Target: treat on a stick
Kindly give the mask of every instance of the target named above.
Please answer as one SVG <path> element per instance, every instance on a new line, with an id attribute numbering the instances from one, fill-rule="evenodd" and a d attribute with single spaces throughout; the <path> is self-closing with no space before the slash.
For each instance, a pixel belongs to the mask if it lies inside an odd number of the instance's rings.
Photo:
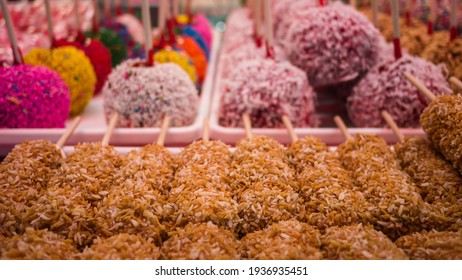
<path id="1" fill-rule="evenodd" d="M 113 132 L 118 115 L 115 113 L 101 142 L 83 143 L 76 145 L 74 151 L 65 158 L 55 175 L 49 182 L 47 190 L 32 204 L 24 219 L 33 227 L 37 229 L 47 229 L 71 240 L 76 247 L 81 249 L 91 244 L 98 231 L 95 215 L 98 208 L 108 196 L 115 182 L 117 172 L 122 163 L 122 157 L 113 147 L 108 145 L 111 136 Z"/>
<path id="2" fill-rule="evenodd" d="M 400 131 L 398 127 L 387 112 L 383 110 L 382 115 L 399 139 L 399 142 L 394 145 L 394 150 L 402 168 L 411 178 L 413 182 L 417 187 L 422 198 L 428 203 L 438 208 L 448 219 L 447 224 L 442 224 L 442 229 L 450 227 L 454 228 L 462 224 L 462 179 L 459 173 L 434 150 L 426 139 L 419 137 L 405 138 Z"/>
<path id="3" fill-rule="evenodd" d="M 420 195 L 417 188 L 410 178 L 400 167 L 399 163 L 394 154 L 384 140 L 374 135 L 362 134 L 356 134 L 353 139 L 350 135 L 344 135 L 348 140 L 339 146 L 336 152 L 344 168 L 350 172 L 353 183 L 353 190 L 362 192 L 365 199 L 371 205 L 370 212 L 374 220 L 374 227 L 387 235 L 390 239 L 395 240 L 401 236 L 422 230 L 434 228 L 445 222 L 445 217 L 434 207 L 425 202 Z M 335 122 L 344 125 L 340 118 L 336 117 Z"/>
<path id="4" fill-rule="evenodd" d="M 61 149 L 80 122 L 81 118 L 78 116 L 72 124 L 55 144 L 47 140 L 41 140 L 27 141 L 17 145 L 13 149 L 0 164 L 0 209 L 4 216 L 0 220 L 0 235 L 9 236 L 16 234 L 22 233 L 28 225 L 23 217 L 28 210 L 47 190 L 50 186 L 50 182 L 59 173 L 59 169 L 64 160 L 64 154 Z"/>
<path id="5" fill-rule="evenodd" d="M 70 96 L 69 90 L 65 83 L 58 74 L 44 67 L 39 67 L 24 65 L 22 57 L 16 39 L 16 35 L 8 8 L 5 1 L 0 2 L 6 25 L 9 39 L 15 62 L 13 66 L 0 65 L 0 109 L 0 128 L 63 128 L 69 114 Z"/>
<path id="6" fill-rule="evenodd" d="M 391 114 L 395 122 L 401 127 L 417 127 L 419 124 L 419 118 L 421 113 L 430 102 L 421 96 L 418 91 L 404 76 L 404 72 L 409 72 L 425 82 L 431 89 L 439 94 L 447 94 L 451 91 L 448 84 L 439 67 L 418 57 L 411 56 L 407 54 L 402 54 L 400 43 L 400 31 L 398 17 L 397 0 L 393 0 L 393 22 L 395 34 L 394 35 L 394 60 L 386 60 L 378 64 L 354 87 L 352 95 L 347 98 L 347 107 L 349 116 L 353 124 L 358 127 L 384 127 L 386 124 L 380 114 L 384 109 Z"/>

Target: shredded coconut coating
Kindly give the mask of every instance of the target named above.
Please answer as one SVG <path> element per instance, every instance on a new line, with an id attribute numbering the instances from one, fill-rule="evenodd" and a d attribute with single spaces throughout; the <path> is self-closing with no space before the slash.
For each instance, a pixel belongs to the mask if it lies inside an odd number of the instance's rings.
<path id="1" fill-rule="evenodd" d="M 315 99 L 315 93 L 308 83 L 304 72 L 287 62 L 276 62 L 270 59 L 254 59 L 240 64 L 231 74 L 229 78 L 224 83 L 219 114 L 219 122 L 222 126 L 229 127 L 243 127 L 242 114 L 248 112 L 254 127 L 279 128 L 284 127 L 281 118 L 285 113 L 296 127 L 302 127 L 317 126 L 317 120 L 314 115 L 315 111 L 314 105 Z"/>
<path id="2" fill-rule="evenodd" d="M 26 65 L 16 65 L 18 66 L 4 67 L 0 67 L 0 128 L 61 128 L 65 127 L 65 122 L 69 114 L 70 98 L 69 89 L 59 74 L 44 67 L 37 67 Z"/>
<path id="3" fill-rule="evenodd" d="M 452 166 L 457 170 L 462 173 L 462 137 L 461 133 L 462 129 L 462 122 L 460 121 L 462 118 L 462 95 L 453 95 L 451 96 L 441 96 L 436 98 L 423 112 L 420 119 L 420 123 L 433 147 L 439 151 L 443 155 L 445 159 L 452 163 Z"/>
<path id="4" fill-rule="evenodd" d="M 462 224 L 462 179 L 459 173 L 435 151 L 425 139 L 418 137 L 412 138 L 405 138 L 404 142 L 401 142 L 394 145 L 395 152 L 403 170 L 409 174 L 416 185 L 425 201 L 435 206 L 443 212 L 450 219 L 450 223 Z"/>
<path id="5" fill-rule="evenodd" d="M 196 88 L 183 70 L 178 66 L 172 63 L 160 64 L 153 67 L 140 66 L 143 62 L 138 59 L 132 59 L 124 62 L 112 71 L 103 90 L 104 104 L 104 110 L 108 121 L 115 111 L 120 115 L 116 127 L 160 127 L 163 119 L 167 115 L 171 117 L 170 125 L 175 127 L 180 126 L 187 126 L 193 123 L 197 113 L 199 99 Z"/>
<path id="6" fill-rule="evenodd" d="M 298 12 L 303 13 L 309 8 L 317 6 L 313 1 L 289 0 L 282 1 L 278 0 L 272 0 L 271 2 L 272 6 L 271 10 L 272 14 L 272 19 L 274 34 L 276 40 L 283 44 L 285 35 L 286 35 L 291 23 L 300 19 L 296 16 Z"/>
<path id="7" fill-rule="evenodd" d="M 45 66 L 51 70 L 56 71 L 61 77 L 69 88 L 71 101 L 70 108 L 70 115 L 73 116 L 80 114 L 85 108 L 93 96 L 96 83 L 96 75 L 91 62 L 84 52 L 71 46 L 67 46 L 54 49 L 43 49 L 35 48 L 30 51 L 24 57 L 24 61 L 26 64 L 38 66 Z"/>
<path id="8" fill-rule="evenodd" d="M 322 254 L 320 250 L 321 241 L 319 231 L 307 224 L 296 221 L 284 221 L 274 224 L 263 230 L 254 232 L 247 235 L 240 241 L 239 248 L 241 259 L 258 260 L 317 260 L 322 259 Z"/>
<path id="9" fill-rule="evenodd" d="M 462 259 L 462 230 L 455 232 L 445 232 L 431 231 L 429 232 L 425 231 L 404 236 L 395 241 L 396 245 L 404 250 L 411 260 L 458 260 Z"/>
<path id="10" fill-rule="evenodd" d="M 445 65 L 449 76 L 454 76 L 458 78 L 458 79 L 462 79 L 462 38 L 457 38 L 449 43 L 449 36 L 448 32 L 439 32 L 434 35 L 434 39 L 426 46 L 425 50 L 421 54 L 423 58 L 428 60 L 436 64 L 441 64 L 441 63 Z M 452 88 L 456 91 L 457 88 Z"/>
<path id="11" fill-rule="evenodd" d="M 238 203 L 233 199 L 231 189 L 227 181 L 227 177 L 230 167 L 230 153 L 227 146 L 219 141 L 213 141 L 205 142 L 201 140 L 193 143 L 184 149 L 179 155 L 179 159 L 182 163 L 181 167 L 177 170 L 173 184 L 166 207 L 166 211 L 170 213 L 169 218 L 173 227 L 180 227 L 190 223 L 212 222 L 212 223 L 230 230 L 234 232 L 239 220 L 238 215 Z"/>
<path id="12" fill-rule="evenodd" d="M 106 239 L 102 238 L 97 238 L 92 246 L 87 248 L 79 255 L 79 259 L 88 260 L 156 260 L 160 259 L 160 249 L 150 242 L 139 236 L 130 234 L 122 233 Z"/>
<path id="13" fill-rule="evenodd" d="M 373 135 L 356 134 L 354 138 L 339 146 L 337 151 L 344 168 L 349 171 L 354 184 L 354 190 L 362 192 L 367 202 L 371 204 L 370 211 L 375 221 L 375 228 L 381 231 L 394 240 L 403 235 L 418 231 L 424 228 L 432 228 L 448 221 L 436 208 L 423 201 L 416 186 L 412 182 L 410 178 L 400 167 L 398 161 L 383 139 Z"/>
<path id="14" fill-rule="evenodd" d="M 314 137 L 306 137 L 294 143 L 289 147 L 288 152 L 291 162 L 299 162 L 294 167 L 298 172 L 297 180 L 299 185 L 301 201 L 303 199 L 305 210 L 304 221 L 322 231 L 330 227 L 348 225 L 359 223 L 373 223 L 372 218 L 368 210 L 370 206 L 366 201 L 362 193 L 358 191 L 354 191 L 353 183 L 350 178 L 348 172 L 343 168 L 333 152 L 329 151 L 328 147 L 319 139 Z"/>
<path id="15" fill-rule="evenodd" d="M 63 238 L 56 234 L 47 230 L 34 230 L 31 228 L 27 228 L 23 234 L 14 236 L 9 238 L 4 238 L 0 243 L 1 247 L 0 252 L 0 259 L 5 260 L 70 260 L 75 258 L 78 252 L 72 245 L 70 240 L 64 240 Z"/>
<path id="16" fill-rule="evenodd" d="M 353 90 L 352 95 L 348 97 L 347 103 L 348 113 L 350 118 L 355 126 L 360 127 L 385 127 L 386 123 L 381 115 L 381 111 L 386 110 L 392 117 L 399 127 L 415 127 L 419 126 L 419 116 L 429 103 L 428 99 L 411 83 L 405 78 L 404 73 L 408 72 L 417 78 L 436 95 L 449 94 L 451 91 L 446 80 L 439 67 L 418 57 L 413 57 L 405 54 L 398 60 L 386 61 L 374 67 L 359 83 Z"/>
<path id="17" fill-rule="evenodd" d="M 0 235 L 11 236 L 17 233 L 23 233 L 25 225 L 22 216 L 33 203 L 35 201 L 45 193 L 52 177 L 56 175 L 63 160 L 62 152 L 58 149 L 56 145 L 47 140 L 38 140 L 34 141 L 27 141 L 17 145 L 13 149 L 7 156 L 0 165 Z"/>
<path id="18" fill-rule="evenodd" d="M 225 53 L 222 54 L 221 59 L 222 72 L 221 73 L 223 79 L 228 79 L 239 65 L 248 61 L 255 59 L 263 59 L 266 54 L 263 48 L 258 48 L 254 40 L 243 41 L 240 45 L 239 43 L 239 48 L 234 49 L 225 54 Z"/>
<path id="19" fill-rule="evenodd" d="M 81 248 L 91 243 L 97 232 L 95 220 L 95 213 L 102 202 L 109 194 L 115 182 L 115 176 L 122 163 L 122 158 L 114 148 L 110 146 L 102 147 L 101 143 L 84 143 L 76 146 L 75 151 L 66 158 L 61 166 L 57 175 L 50 180 L 48 189 L 33 205 L 23 218 L 35 228 L 40 229 L 46 228 L 73 241 L 75 246 Z"/>
<path id="20" fill-rule="evenodd" d="M 235 237 L 230 231 L 219 228 L 211 222 L 207 223 L 197 224 L 189 224 L 184 228 L 178 228 L 168 240 L 162 246 L 161 251 L 164 258 L 170 260 L 234 260 L 239 259 L 239 255 L 237 249 L 238 242 Z"/>
<path id="21" fill-rule="evenodd" d="M 381 232 L 375 230 L 371 227 L 365 227 L 360 224 L 349 226 L 328 228 L 325 235 L 322 236 L 322 246 L 324 258 L 334 260 L 407 260 L 408 257 L 403 250 L 399 248 L 385 235 Z"/>
<path id="22" fill-rule="evenodd" d="M 337 2 L 324 7 L 317 7 L 307 10 L 302 19 L 291 25 L 287 37 L 287 46 L 288 58 L 293 64 L 306 72 L 311 85 L 315 88 L 352 80 L 368 71 L 377 63 L 380 37 L 380 33 L 364 15 L 349 6 Z"/>
<path id="23" fill-rule="evenodd" d="M 427 26 L 419 21 L 414 21 L 410 26 L 404 25 L 402 29 L 402 34 L 400 38 L 401 40 L 401 46 L 406 49 L 410 55 L 420 56 L 421 54 L 430 42 L 435 39 L 428 34 Z"/>

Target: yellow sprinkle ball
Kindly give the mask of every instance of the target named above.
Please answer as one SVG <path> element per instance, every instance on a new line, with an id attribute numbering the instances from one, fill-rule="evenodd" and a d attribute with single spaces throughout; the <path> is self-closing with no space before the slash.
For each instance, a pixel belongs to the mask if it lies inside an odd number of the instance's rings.
<path id="1" fill-rule="evenodd" d="M 37 66 L 40 65 L 48 67 L 50 69 L 59 73 L 69 88 L 71 96 L 71 102 L 70 115 L 73 116 L 80 114 L 85 108 L 93 96 L 96 82 L 96 74 L 90 61 L 84 53 L 84 52 L 74 47 L 68 46 L 52 49 L 46 49 L 34 48 L 23 58 L 26 64 Z"/>
<path id="2" fill-rule="evenodd" d="M 154 61 L 161 64 L 166 63 L 174 63 L 178 65 L 186 72 L 193 82 L 195 84 L 197 84 L 197 73 L 195 68 L 191 60 L 187 54 L 183 52 L 180 52 L 167 48 L 159 51 L 154 54 Z"/>

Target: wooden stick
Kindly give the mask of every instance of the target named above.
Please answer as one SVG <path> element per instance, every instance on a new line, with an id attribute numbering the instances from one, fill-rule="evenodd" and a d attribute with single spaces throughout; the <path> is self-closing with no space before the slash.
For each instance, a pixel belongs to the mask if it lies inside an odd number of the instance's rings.
<path id="1" fill-rule="evenodd" d="M 209 142 L 210 137 L 209 136 L 209 119 L 206 117 L 205 119 L 204 117 L 204 121 L 203 125 L 204 125 L 202 133 L 202 138 L 204 142 Z"/>
<path id="2" fill-rule="evenodd" d="M 163 146 L 165 142 L 166 137 L 168 130 L 170 122 L 170 118 L 169 116 L 165 116 L 164 118 L 161 126 L 161 130 L 159 136 L 157 140 L 157 145 Z"/>
<path id="3" fill-rule="evenodd" d="M 23 64 L 22 56 L 21 56 L 17 42 L 16 35 L 14 29 L 13 23 L 8 8 L 6 1 L 7 0 L 0 0 L 0 4 L 4 19 L 6 24 L 8 35 L 12 49 L 15 63 L 22 64 Z"/>
<path id="4" fill-rule="evenodd" d="M 402 53 L 400 41 L 400 35 L 399 14 L 399 7 L 398 0 L 391 0 L 392 11 L 393 27 L 393 35 L 394 51 L 394 55 L 396 60 L 400 59 L 402 57 Z"/>
<path id="5" fill-rule="evenodd" d="M 262 0 L 264 1 L 265 15 L 264 13 L 265 18 L 266 36 L 267 42 L 269 46 L 270 47 L 274 47 L 274 35 L 272 18 L 271 7 L 269 1 Z"/>
<path id="6" fill-rule="evenodd" d="M 379 27 L 378 20 L 378 0 L 371 0 L 372 10 L 372 19 L 374 26 L 378 28 Z"/>
<path id="7" fill-rule="evenodd" d="M 152 38 L 151 23 L 150 10 L 150 6 L 148 0 L 143 0 L 142 3 L 142 17 L 145 34 L 145 47 L 146 57 L 147 61 L 150 61 L 150 57 L 149 59 L 151 49 L 152 47 Z"/>
<path id="8" fill-rule="evenodd" d="M 347 128 L 344 122 L 340 116 L 336 115 L 334 118 L 334 121 L 339 129 L 340 129 L 344 137 L 348 140 L 352 139 L 352 137 Z"/>
<path id="9" fill-rule="evenodd" d="M 282 120 L 288 132 L 292 142 L 294 142 L 298 141 L 298 137 L 295 132 L 293 126 L 293 125 L 290 119 L 287 115 L 283 115 L 282 118 Z"/>
<path id="10" fill-rule="evenodd" d="M 56 143 L 56 147 L 57 146 L 62 149 L 69 138 L 73 133 L 80 123 L 82 119 L 82 117 L 81 116 L 77 116 L 72 123 L 66 130 Z"/>
<path id="11" fill-rule="evenodd" d="M 112 135 L 118 120 L 119 115 L 117 114 L 119 113 L 113 113 L 109 123 L 108 128 L 103 138 L 102 142 L 102 146 L 106 146 L 110 143 L 109 142 Z"/>
<path id="12" fill-rule="evenodd" d="M 435 5 L 436 0 L 429 0 L 429 9 L 430 9 L 428 22 L 427 25 L 427 31 L 428 35 L 433 35 L 434 31 L 434 25 L 436 18 L 436 3 Z"/>
<path id="13" fill-rule="evenodd" d="M 174 18 L 177 18 L 179 15 L 179 0 L 173 0 L 173 14 Z"/>
<path id="14" fill-rule="evenodd" d="M 99 30 L 100 18 L 100 12 L 97 0 L 92 0 L 94 11 L 93 21 L 92 24 L 92 31 L 96 32 Z"/>
<path id="15" fill-rule="evenodd" d="M 79 5 L 78 0 L 74 0 L 74 12 L 75 20 L 76 30 L 78 34 L 81 30 L 81 21 L 79 11 Z"/>
<path id="16" fill-rule="evenodd" d="M 50 0 L 45 0 L 45 5 L 47 22 L 48 32 L 49 32 L 50 46 L 52 46 L 54 41 L 54 35 L 53 22 L 51 13 Z"/>
<path id="17" fill-rule="evenodd" d="M 252 131 L 252 127 L 249 113 L 245 112 L 242 116 L 246 133 L 246 137 L 249 139 L 252 139 L 253 137 Z"/>
<path id="18" fill-rule="evenodd" d="M 105 20 L 109 20 L 111 17 L 110 7 L 110 3 L 109 0 L 104 0 L 104 14 Z"/>
<path id="19" fill-rule="evenodd" d="M 414 86 L 418 88 L 420 92 L 424 94 L 425 96 L 431 100 L 434 100 L 436 97 L 428 88 L 415 77 L 411 74 L 409 72 L 405 72 L 404 75 L 408 81 L 410 81 Z"/>
<path id="20" fill-rule="evenodd" d="M 454 76 L 449 79 L 450 83 L 451 83 L 455 86 L 460 90 L 462 90 L 462 81 L 461 81 L 455 77 Z"/>
<path id="21" fill-rule="evenodd" d="M 398 138 L 399 141 L 402 142 L 404 141 L 404 135 L 403 135 L 395 121 L 393 119 L 391 115 L 386 111 L 383 111 L 381 112 L 382 116 L 390 127 L 394 133 Z"/>

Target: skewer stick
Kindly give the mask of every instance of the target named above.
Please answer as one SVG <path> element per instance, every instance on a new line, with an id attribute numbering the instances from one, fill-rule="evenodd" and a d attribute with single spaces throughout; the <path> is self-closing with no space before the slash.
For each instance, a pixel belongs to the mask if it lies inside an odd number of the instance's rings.
<path id="1" fill-rule="evenodd" d="M 349 132 L 344 122 L 340 116 L 336 115 L 334 118 L 334 121 L 338 127 L 341 131 L 344 137 L 348 140 L 352 139 L 353 138 Z"/>
<path id="2" fill-rule="evenodd" d="M 382 111 L 381 114 L 382 116 L 390 127 L 395 135 L 397 136 L 399 141 L 402 142 L 404 141 L 404 135 L 403 135 L 395 121 L 393 119 L 391 115 L 386 111 Z"/>
<path id="3" fill-rule="evenodd" d="M 99 9 L 98 2 L 97 0 L 92 0 L 94 11 L 94 13 L 92 25 L 92 31 L 97 32 L 99 29 L 100 17 L 100 13 Z"/>
<path id="4" fill-rule="evenodd" d="M 271 1 L 264 1 L 263 6 L 265 12 L 264 12 L 266 36 L 266 55 L 269 59 L 270 58 L 274 59 L 274 35 L 272 17 L 270 2 Z"/>
<path id="5" fill-rule="evenodd" d="M 77 116 L 72 123 L 66 130 L 56 143 L 56 146 L 62 149 L 69 138 L 73 133 L 80 123 L 82 119 L 82 117 L 81 116 Z"/>
<path id="6" fill-rule="evenodd" d="M 149 0 L 143 0 L 142 3 L 142 17 L 144 30 L 145 34 L 144 33 L 145 39 L 145 49 L 147 62 L 148 66 L 152 66 L 152 60 L 153 60 L 151 55 L 152 43 L 151 19 L 150 14 L 150 5 L 148 1 Z"/>
<path id="7" fill-rule="evenodd" d="M 455 77 L 454 76 L 449 79 L 450 83 L 451 83 L 455 86 L 460 90 L 462 90 L 462 81 L 461 81 Z"/>
<path id="8" fill-rule="evenodd" d="M 399 14 L 399 7 L 398 0 L 391 0 L 392 11 L 393 27 L 393 37 L 394 51 L 394 55 L 396 60 L 400 59 L 402 56 L 402 52 L 400 40 L 400 35 Z"/>
<path id="9" fill-rule="evenodd" d="M 249 113 L 245 112 L 242 116 L 246 133 L 246 137 L 249 139 L 251 139 L 253 138 L 252 127 Z"/>
<path id="10" fill-rule="evenodd" d="M 378 28 L 378 0 L 371 0 L 372 10 L 372 19 L 374 26 Z"/>
<path id="11" fill-rule="evenodd" d="M 204 125 L 202 133 L 202 137 L 203 141 L 207 143 L 208 141 L 209 143 L 209 120 L 206 116 L 206 118 L 204 118 L 204 121 L 203 125 Z"/>
<path id="12" fill-rule="evenodd" d="M 450 24 L 450 42 L 456 39 L 457 35 L 457 20 L 456 16 L 457 12 L 457 5 L 456 1 L 458 0 L 451 0 L 451 5 Z"/>
<path id="13" fill-rule="evenodd" d="M 115 0 L 115 3 L 114 1 L 116 15 L 118 16 L 122 15 L 122 11 L 123 13 L 122 9 L 121 0 Z"/>
<path id="14" fill-rule="evenodd" d="M 418 88 L 420 92 L 424 94 L 425 96 L 431 100 L 434 100 L 436 97 L 428 88 L 415 77 L 411 74 L 409 72 L 405 72 L 404 75 L 408 81 L 410 81 L 414 86 Z"/>
<path id="15" fill-rule="evenodd" d="M 16 35 L 14 29 L 12 20 L 8 8 L 6 1 L 7 0 L 0 0 L 0 4 L 4 19 L 6 24 L 8 35 L 13 53 L 13 56 L 15 64 L 23 64 L 23 60 L 17 43 Z"/>
<path id="16" fill-rule="evenodd" d="M 293 126 L 292 122 L 291 121 L 287 115 L 283 115 L 282 118 L 282 120 L 288 132 L 292 142 L 294 142 L 298 141 L 298 137 L 295 132 Z"/>
<path id="17" fill-rule="evenodd" d="M 159 136 L 157 140 L 157 145 L 162 146 L 164 145 L 170 122 L 170 118 L 169 116 L 165 116 L 164 118 L 161 126 L 161 130 Z"/>
<path id="18" fill-rule="evenodd" d="M 105 20 L 109 20 L 111 16 L 110 5 L 110 4 L 109 0 L 104 0 L 104 14 Z"/>
<path id="19" fill-rule="evenodd" d="M 434 23 L 436 19 L 436 5 L 435 1 L 437 0 L 429 0 L 429 9 L 430 7 L 429 19 L 427 25 L 427 31 L 428 35 L 433 35 L 434 31 Z"/>
<path id="20" fill-rule="evenodd" d="M 173 15 L 175 19 L 179 16 L 179 0 L 173 0 Z"/>
<path id="21" fill-rule="evenodd" d="M 78 0 L 74 0 L 74 12 L 75 20 L 76 30 L 78 34 L 81 30 L 81 21 L 79 11 L 79 7 Z"/>
<path id="22" fill-rule="evenodd" d="M 46 16 L 47 20 L 47 24 L 49 36 L 50 42 L 50 46 L 53 46 L 54 38 L 54 33 L 52 17 L 51 13 L 50 0 L 45 0 Z"/>
<path id="23" fill-rule="evenodd" d="M 102 146 L 107 146 L 109 143 L 110 139 L 112 135 L 119 117 L 118 113 L 113 113 L 109 123 L 108 128 L 103 138 L 102 142 Z"/>

